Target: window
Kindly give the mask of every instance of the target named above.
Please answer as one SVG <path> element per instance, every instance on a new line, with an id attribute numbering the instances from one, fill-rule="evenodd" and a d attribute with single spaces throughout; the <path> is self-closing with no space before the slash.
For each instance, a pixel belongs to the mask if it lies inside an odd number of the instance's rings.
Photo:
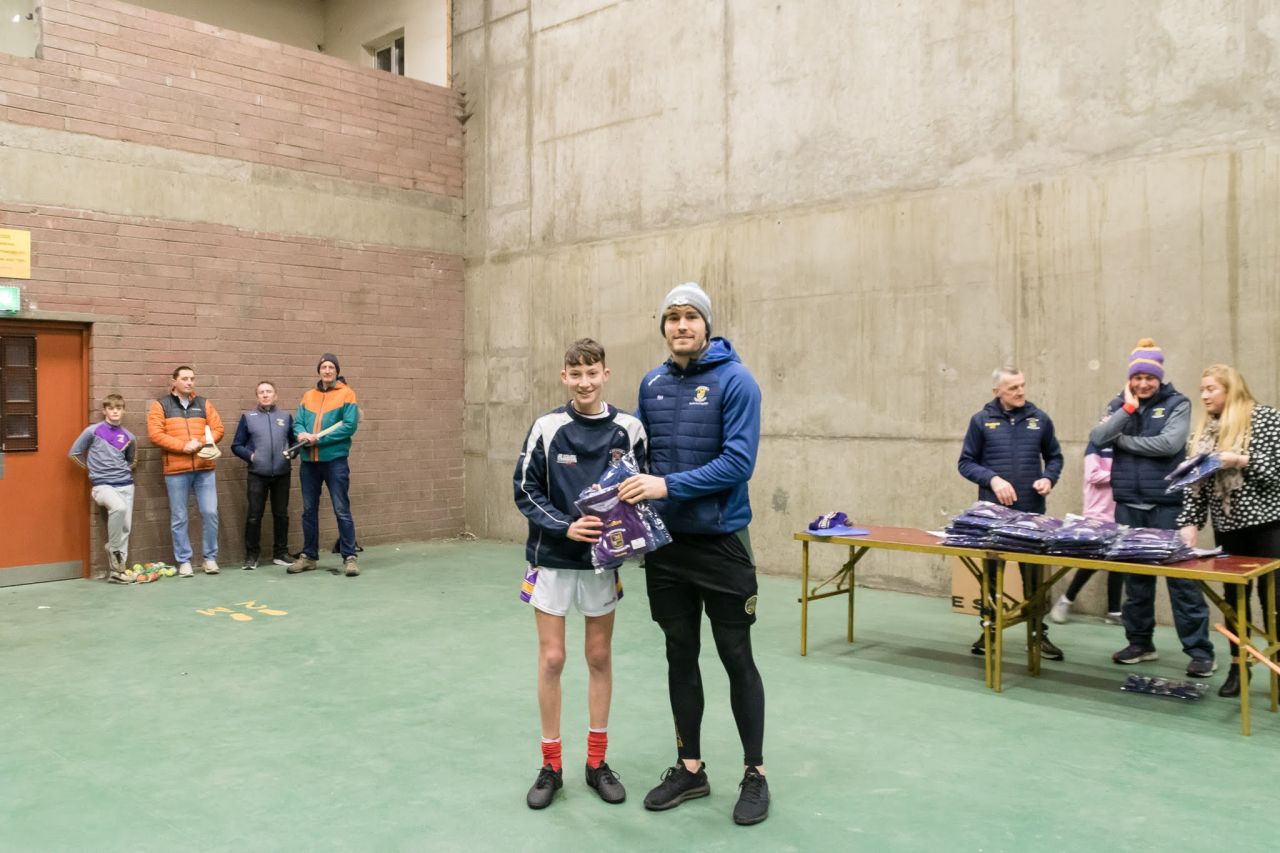
<path id="1" fill-rule="evenodd" d="M 403 30 L 383 38 L 365 47 L 372 57 L 373 65 L 376 69 L 389 72 L 403 77 L 405 73 L 404 52 L 404 39 Z"/>
<path id="2" fill-rule="evenodd" d="M 23 57 L 36 57 L 40 33 L 39 21 L 35 13 L 34 0 L 0 0 L 0 52 Z"/>
<path id="3" fill-rule="evenodd" d="M 0 452 L 33 451 L 38 450 L 36 394 L 36 340 L 34 336 L 0 336 Z"/>

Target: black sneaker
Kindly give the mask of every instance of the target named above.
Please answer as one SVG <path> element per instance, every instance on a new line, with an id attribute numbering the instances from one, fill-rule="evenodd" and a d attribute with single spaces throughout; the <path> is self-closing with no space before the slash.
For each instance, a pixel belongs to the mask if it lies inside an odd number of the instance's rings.
<path id="1" fill-rule="evenodd" d="M 601 763 L 598 768 L 586 767 L 586 782 L 588 786 L 596 790 L 601 798 L 607 803 L 614 804 L 622 803 L 626 797 L 625 789 L 620 782 L 617 774 L 605 763 Z"/>
<path id="2" fill-rule="evenodd" d="M 550 805 L 556 794 L 563 786 L 562 772 L 553 770 L 551 764 L 547 764 L 539 771 L 536 781 L 527 794 L 527 805 L 532 809 L 543 809 Z"/>
<path id="3" fill-rule="evenodd" d="M 1111 656 L 1114 663 L 1125 665 L 1131 665 L 1158 659 L 1158 654 L 1155 648 L 1150 646 L 1141 646 L 1131 643 Z"/>
<path id="4" fill-rule="evenodd" d="M 983 656 L 985 653 L 985 632 L 971 645 L 971 653 L 978 656 Z"/>
<path id="5" fill-rule="evenodd" d="M 767 818 L 770 800 L 768 784 L 764 776 L 757 771 L 755 767 L 748 767 L 740 784 L 740 794 L 733 812 L 733 821 L 739 825 L 751 825 L 759 823 Z"/>
<path id="6" fill-rule="evenodd" d="M 1194 657 L 1189 660 L 1186 670 L 1186 675 L 1197 678 L 1210 678 L 1217 668 L 1216 661 L 1212 658 Z"/>
<path id="7" fill-rule="evenodd" d="M 248 571 L 256 570 L 259 564 L 259 558 L 255 556 L 246 556 L 242 565 L 242 569 Z"/>
<path id="8" fill-rule="evenodd" d="M 689 772 L 682 761 L 667 769 L 662 775 L 660 784 L 648 792 L 643 803 L 646 809 L 655 811 L 673 808 L 687 800 L 708 796 L 711 792 L 705 770 L 706 765 L 702 764 L 697 773 Z"/>
<path id="9" fill-rule="evenodd" d="M 1042 636 L 1040 642 L 1040 652 L 1042 658 L 1055 661 L 1060 661 L 1064 659 L 1064 654 L 1061 649 L 1051 642 L 1047 636 Z"/>

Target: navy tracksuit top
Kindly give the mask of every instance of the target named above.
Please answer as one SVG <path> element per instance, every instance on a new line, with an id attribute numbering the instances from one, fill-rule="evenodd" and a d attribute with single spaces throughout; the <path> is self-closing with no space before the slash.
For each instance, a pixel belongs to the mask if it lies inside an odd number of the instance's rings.
<path id="1" fill-rule="evenodd" d="M 645 454 L 645 432 L 636 418 L 609 405 L 606 416 L 595 418 L 583 415 L 568 403 L 536 419 L 531 427 L 515 466 L 513 482 L 515 504 L 527 520 L 526 560 L 531 566 L 561 569 L 592 569 L 589 544 L 567 539 L 568 528 L 581 514 L 574 504 L 580 493 L 598 481 L 609 464 L 614 450 L 634 453 L 641 465 Z"/>
<path id="2" fill-rule="evenodd" d="M 756 462 L 760 433 L 761 390 L 726 338 L 713 337 L 705 353 L 682 370 L 671 358 L 645 375 L 641 383 L 637 414 L 649 437 L 649 473 L 665 478 L 669 498 L 652 503 L 671 532 L 700 534 L 731 533 L 746 527 L 752 518 L 747 486 Z"/>
<path id="3" fill-rule="evenodd" d="M 232 444 L 232 452 L 247 463 L 251 473 L 262 477 L 278 476 L 290 473 L 293 461 L 284 457 L 283 452 L 292 442 L 291 435 L 293 421 L 292 414 L 275 406 L 265 409 L 260 406 L 242 414 Z"/>
<path id="4" fill-rule="evenodd" d="M 1052 422 L 1048 415 L 1029 402 L 1016 409 L 1005 411 L 996 397 L 971 419 L 958 464 L 959 471 L 967 479 L 979 485 L 979 499 L 999 503 L 989 484 L 993 476 L 1000 476 L 1012 485 L 1017 495 L 1013 508 L 1027 512 L 1044 513 L 1046 505 L 1045 498 L 1035 492 L 1032 484 L 1043 476 L 1056 485 L 1063 467 L 1063 457 Z"/>

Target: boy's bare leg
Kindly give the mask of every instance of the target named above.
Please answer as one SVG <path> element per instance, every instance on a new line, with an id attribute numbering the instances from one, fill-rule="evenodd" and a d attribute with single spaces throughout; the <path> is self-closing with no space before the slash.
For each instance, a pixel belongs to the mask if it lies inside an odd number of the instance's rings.
<path id="1" fill-rule="evenodd" d="M 560 738 L 561 698 L 561 676 L 565 661 L 565 618 L 534 609 L 539 643 L 538 678 L 538 698 L 543 739 L 552 740 Z"/>
<path id="2" fill-rule="evenodd" d="M 612 684 L 612 666 L 611 649 L 615 612 L 611 612 L 602 616 L 585 618 L 585 636 L 584 649 L 589 675 L 588 694 L 589 724 L 592 729 L 603 730 L 607 728 L 611 702 Z"/>

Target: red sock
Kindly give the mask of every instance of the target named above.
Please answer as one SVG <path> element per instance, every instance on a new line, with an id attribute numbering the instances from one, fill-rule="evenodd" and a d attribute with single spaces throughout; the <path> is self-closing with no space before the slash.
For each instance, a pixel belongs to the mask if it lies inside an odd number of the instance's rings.
<path id="1" fill-rule="evenodd" d="M 587 765 L 593 769 L 599 767 L 604 760 L 608 742 L 607 731 L 588 730 Z"/>
<path id="2" fill-rule="evenodd" d="M 555 772 L 560 772 L 562 769 L 562 745 L 560 737 L 550 741 L 544 738 L 541 743 L 544 766 L 550 764 Z"/>

